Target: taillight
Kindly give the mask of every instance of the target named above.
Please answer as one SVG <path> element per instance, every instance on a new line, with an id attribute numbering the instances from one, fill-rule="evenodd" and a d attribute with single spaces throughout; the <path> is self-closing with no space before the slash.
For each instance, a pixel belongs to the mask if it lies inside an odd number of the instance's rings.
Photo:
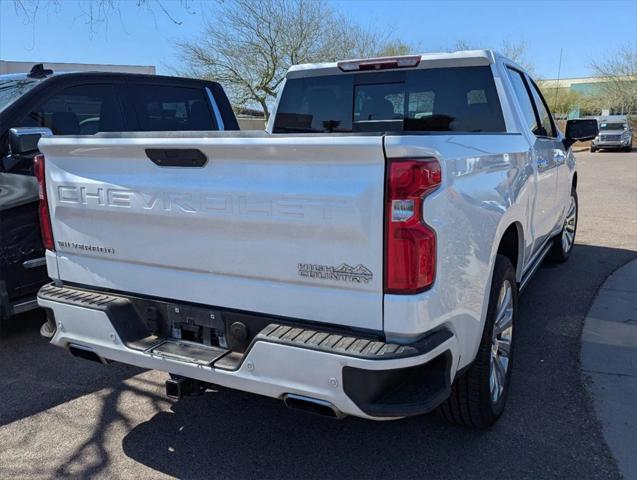
<path id="1" fill-rule="evenodd" d="M 34 159 L 34 172 L 39 185 L 39 212 L 41 232 L 44 247 L 48 250 L 55 250 L 53 235 L 48 203 L 46 187 L 45 172 L 45 157 L 41 154 L 37 154 Z"/>
<path id="2" fill-rule="evenodd" d="M 435 159 L 426 158 L 424 159 L 394 159 L 389 161 L 387 180 L 386 205 L 386 221 L 385 240 L 386 244 L 385 263 L 385 292 L 402 294 L 419 292 L 429 287 L 434 281 L 436 265 L 436 236 L 434 231 L 424 223 L 422 207 L 424 198 L 441 184 L 441 171 L 439 162 Z"/>
<path id="3" fill-rule="evenodd" d="M 357 59 L 341 61 L 337 63 L 339 69 L 346 72 L 357 71 L 378 70 L 417 67 L 421 60 L 421 55 L 412 55 L 410 56 L 382 57 L 363 59 Z"/>

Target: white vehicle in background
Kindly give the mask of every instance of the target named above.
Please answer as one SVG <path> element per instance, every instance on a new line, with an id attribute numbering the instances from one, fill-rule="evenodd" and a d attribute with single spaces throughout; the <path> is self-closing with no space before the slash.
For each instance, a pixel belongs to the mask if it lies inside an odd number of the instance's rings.
<path id="1" fill-rule="evenodd" d="M 614 115 L 599 118 L 599 134 L 591 141 L 590 151 L 595 152 L 601 149 L 617 150 L 629 152 L 632 150 L 633 136 L 633 132 L 629 117 L 622 115 Z"/>
<path id="2" fill-rule="evenodd" d="M 546 255 L 563 262 L 571 253 L 577 226 L 577 174 L 570 144 L 597 135 L 595 120 L 570 120 L 565 137 L 556 127 L 537 86 L 521 67 L 489 50 L 299 65 L 290 70 L 266 132 L 115 133 L 42 139 L 36 167 L 41 186 L 43 231 L 48 232 L 47 265 L 53 283 L 42 288 L 38 297 L 55 331 L 51 342 L 83 357 L 104 362 L 115 361 L 171 373 L 166 393 L 176 397 L 216 384 L 282 399 L 289 406 L 337 417 L 348 414 L 371 419 L 390 419 L 425 413 L 439 407 L 449 420 L 479 428 L 492 424 L 503 412 L 509 388 L 518 310 L 518 296 Z"/>

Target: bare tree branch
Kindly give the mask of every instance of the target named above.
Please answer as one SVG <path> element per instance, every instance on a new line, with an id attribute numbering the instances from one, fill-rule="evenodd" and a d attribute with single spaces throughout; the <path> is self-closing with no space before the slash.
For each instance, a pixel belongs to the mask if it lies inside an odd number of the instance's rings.
<path id="1" fill-rule="evenodd" d="M 89 26 L 92 36 L 102 28 L 107 29 L 109 20 L 120 13 L 122 5 L 130 0 L 12 0 L 16 14 L 25 25 L 35 25 L 40 11 L 44 10 L 48 13 L 52 9 L 59 10 L 63 4 L 74 3 L 75 7 L 81 12 L 80 16 Z M 177 26 L 183 23 L 168 9 L 166 0 L 134 0 L 137 7 L 147 9 L 151 15 L 157 10 Z M 192 13 L 189 0 L 179 0 L 179 2 L 172 2 L 176 10 Z"/>
<path id="2" fill-rule="evenodd" d="M 385 33 L 362 28 L 336 12 L 323 0 L 265 0 L 258 2 L 250 0 L 229 0 L 222 3 L 215 13 L 214 19 L 208 22 L 202 35 L 194 40 L 184 41 L 177 44 L 187 73 L 201 78 L 214 79 L 222 84 L 236 107 L 261 106 L 267 118 L 269 114 L 269 106 L 273 101 L 289 67 L 295 64 L 333 61 L 338 59 L 369 56 L 381 54 L 405 54 L 410 48 L 405 42 L 391 41 Z"/>
<path id="3" fill-rule="evenodd" d="M 595 94 L 600 105 L 610 108 L 621 113 L 625 113 L 637 111 L 637 48 L 630 45 L 626 45 L 620 48 L 613 54 L 602 60 L 594 61 L 590 66 L 601 81 L 596 84 Z"/>
<path id="4" fill-rule="evenodd" d="M 531 76 L 535 78 L 535 69 L 533 64 L 528 57 L 528 47 L 525 41 L 519 41 L 505 40 L 496 45 L 480 45 L 478 46 L 471 44 L 465 40 L 458 40 L 454 45 L 454 50 L 488 49 L 496 50 L 506 57 L 515 62 L 525 69 Z"/>

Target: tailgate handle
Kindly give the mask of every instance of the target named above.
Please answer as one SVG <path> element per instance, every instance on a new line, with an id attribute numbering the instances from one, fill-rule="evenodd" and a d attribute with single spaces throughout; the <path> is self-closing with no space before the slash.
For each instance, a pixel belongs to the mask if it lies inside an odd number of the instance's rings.
<path id="1" fill-rule="evenodd" d="M 198 149 L 145 149 L 145 153 L 151 161 L 157 165 L 163 167 L 203 167 L 207 162 L 207 158 L 205 154 Z"/>

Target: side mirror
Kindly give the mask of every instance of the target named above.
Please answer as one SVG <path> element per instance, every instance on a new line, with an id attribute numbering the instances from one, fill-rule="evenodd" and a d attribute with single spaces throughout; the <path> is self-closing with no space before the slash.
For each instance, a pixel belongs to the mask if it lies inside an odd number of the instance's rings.
<path id="1" fill-rule="evenodd" d="M 32 173 L 32 168 L 33 158 L 38 152 L 38 141 L 43 136 L 52 136 L 51 130 L 47 128 L 37 127 L 20 127 L 18 128 L 11 128 L 8 133 L 9 154 L 5 155 L 2 159 L 2 165 L 0 169 L 7 172 L 26 173 Z"/>
<path id="2" fill-rule="evenodd" d="M 11 128 L 9 131 L 9 146 L 12 155 L 28 155 L 37 152 L 38 148 L 37 146 L 39 139 L 43 136 L 51 136 L 52 134 L 51 129 L 40 127 L 21 127 L 19 128 Z"/>
<path id="3" fill-rule="evenodd" d="M 596 119 L 574 119 L 567 121 L 565 137 L 563 142 L 566 149 L 570 148 L 575 142 L 580 141 L 593 140 L 598 134 L 600 130 Z"/>

